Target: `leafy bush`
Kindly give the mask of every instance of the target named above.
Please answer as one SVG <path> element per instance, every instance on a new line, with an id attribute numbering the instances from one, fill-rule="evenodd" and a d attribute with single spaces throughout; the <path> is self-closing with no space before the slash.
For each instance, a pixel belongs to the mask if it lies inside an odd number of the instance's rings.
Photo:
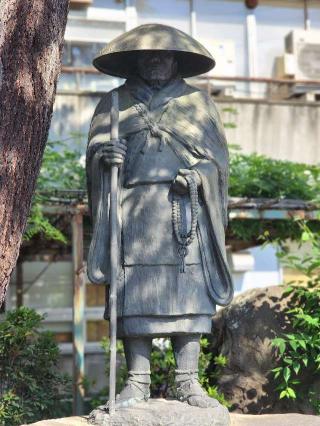
<path id="1" fill-rule="evenodd" d="M 50 332 L 40 331 L 42 317 L 31 309 L 24 307 L 7 313 L 5 320 L 0 323 L 0 425 L 5 426 L 13 426 L 36 421 L 46 418 L 62 416 L 67 413 L 67 404 L 63 401 L 70 389 L 70 380 L 58 372 L 57 366 L 59 355 L 59 349 Z"/>
<path id="2" fill-rule="evenodd" d="M 23 239 L 27 241 L 31 240 L 35 236 L 41 233 L 48 240 L 53 240 L 58 241 L 64 244 L 68 242 L 64 234 L 55 226 L 50 222 L 49 218 L 44 215 L 43 213 L 41 204 L 43 203 L 42 197 L 37 194 L 34 197 L 29 218 L 27 224 L 24 234 Z"/>
<path id="3" fill-rule="evenodd" d="M 291 295 L 290 306 L 286 313 L 293 332 L 284 334 L 273 340 L 273 344 L 277 349 L 279 366 L 273 370 L 274 377 L 279 383 L 277 388 L 280 399 L 285 398 L 291 399 L 302 398 L 307 398 L 318 414 L 320 414 L 320 398 L 309 385 L 316 379 L 320 379 L 320 253 L 320 235 L 313 233 L 305 222 L 300 222 L 300 227 L 302 231 L 301 243 L 308 242 L 311 246 L 311 250 L 300 258 L 283 252 L 281 258 L 285 265 L 298 271 L 307 277 L 307 282 L 291 282 L 284 292 Z"/>
<path id="4" fill-rule="evenodd" d="M 247 155 L 231 150 L 230 161 L 229 195 L 237 197 L 266 198 L 280 198 L 310 200 L 315 200 L 319 196 L 320 188 L 320 168 L 319 166 L 296 163 L 288 161 L 270 159 L 262 155 L 255 154 Z"/>
<path id="5" fill-rule="evenodd" d="M 83 154 L 79 148 L 70 149 L 69 145 L 71 142 L 73 146 L 77 146 L 77 136 L 74 135 L 67 139 L 62 141 L 50 141 L 47 143 L 42 163 L 40 174 L 37 181 L 37 191 L 48 191 L 56 189 L 85 189 L 86 184 L 85 179 L 85 165 L 83 159 Z"/>
<path id="6" fill-rule="evenodd" d="M 240 152 L 238 145 L 231 145 L 230 150 L 230 166 L 229 195 L 234 197 L 278 199 L 297 199 L 308 201 L 320 202 L 320 167 L 315 165 L 309 165 L 280 160 L 274 160 L 258 154 L 245 155 Z M 296 220 L 288 218 L 284 220 L 265 220 L 255 219 L 245 220 L 237 219 L 230 221 L 228 229 L 228 236 L 243 241 L 252 241 L 255 245 L 265 241 L 278 243 L 287 239 L 300 240 L 302 232 Z M 308 225 L 315 232 L 320 232 L 320 223 L 314 221 Z"/>
<path id="7" fill-rule="evenodd" d="M 70 149 L 68 144 L 71 140 L 75 146 L 78 136 L 74 135 L 68 139 L 63 141 L 54 141 L 48 142 L 45 150 L 39 177 L 38 176 L 36 192 L 34 197 L 30 214 L 24 235 L 24 240 L 31 240 L 35 235 L 42 234 L 48 240 L 54 240 L 63 243 L 67 242 L 66 238 L 60 230 L 52 224 L 50 219 L 43 214 L 42 205 L 46 203 L 48 197 L 43 193 L 61 189 L 65 190 L 69 189 L 74 190 L 84 190 L 86 186 L 85 177 L 84 159 L 80 149 Z"/>
<path id="8" fill-rule="evenodd" d="M 165 339 L 160 346 L 153 345 L 151 356 L 151 398 L 159 397 L 163 398 L 170 397 L 174 397 L 174 374 L 175 364 L 173 351 L 169 340 Z M 199 380 L 201 384 L 211 397 L 216 399 L 225 406 L 229 407 L 228 403 L 215 384 L 217 377 L 221 374 L 221 369 L 225 366 L 227 362 L 226 358 L 222 356 L 214 357 L 209 350 L 209 344 L 207 339 L 201 338 L 201 352 L 199 360 Z M 124 385 L 126 380 L 127 372 L 125 361 L 123 346 L 121 342 L 117 342 L 117 392 L 120 392 Z M 94 408 L 106 402 L 108 395 L 108 386 L 91 399 L 90 407 Z M 109 375 L 109 340 L 105 338 L 102 342 L 102 346 L 105 352 L 106 371 L 106 381 L 108 381 Z M 208 367 L 213 362 L 216 367 L 215 372 L 208 373 Z"/>

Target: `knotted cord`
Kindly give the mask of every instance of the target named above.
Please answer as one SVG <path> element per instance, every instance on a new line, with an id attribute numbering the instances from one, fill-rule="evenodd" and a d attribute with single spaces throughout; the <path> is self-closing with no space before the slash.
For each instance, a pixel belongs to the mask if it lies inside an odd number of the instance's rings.
<path id="1" fill-rule="evenodd" d="M 154 137 L 159 138 L 159 143 L 158 150 L 161 151 L 163 150 L 163 147 L 167 140 L 164 128 L 159 124 L 161 123 L 154 123 L 151 117 L 149 116 L 148 111 L 139 104 L 135 104 L 134 106 L 138 113 L 141 117 L 145 123 L 149 132 L 150 135 Z M 140 151 L 143 155 L 145 153 L 146 145 L 148 140 L 148 136 L 147 136 L 144 144 Z"/>

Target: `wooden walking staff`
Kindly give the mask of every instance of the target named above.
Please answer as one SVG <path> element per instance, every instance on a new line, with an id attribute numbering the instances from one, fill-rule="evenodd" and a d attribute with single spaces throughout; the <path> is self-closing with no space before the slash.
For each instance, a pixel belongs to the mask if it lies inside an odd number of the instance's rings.
<path id="1" fill-rule="evenodd" d="M 109 299 L 110 321 L 110 363 L 109 386 L 109 413 L 110 415 L 114 414 L 115 410 L 116 378 L 116 351 L 117 329 L 117 287 L 119 248 L 118 245 L 118 175 L 119 169 L 118 165 L 111 165 L 111 172 L 110 205 L 110 257 L 111 277 Z M 118 92 L 113 90 L 112 94 L 111 115 L 111 141 L 119 138 L 119 107 Z"/>

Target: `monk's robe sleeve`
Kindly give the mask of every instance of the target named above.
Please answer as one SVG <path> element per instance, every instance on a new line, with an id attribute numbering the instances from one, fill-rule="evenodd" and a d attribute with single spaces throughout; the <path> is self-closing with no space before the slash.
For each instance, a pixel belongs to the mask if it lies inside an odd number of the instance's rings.
<path id="1" fill-rule="evenodd" d="M 227 225 L 228 215 L 228 170 L 229 166 L 227 145 L 223 125 L 215 106 L 209 98 L 207 101 L 208 111 L 210 115 L 206 117 L 204 126 L 207 137 L 203 139 L 202 144 L 203 148 L 207 153 L 207 159 L 200 159 L 191 169 L 196 170 L 201 180 L 200 191 L 201 196 L 204 206 L 204 214 L 199 218 L 200 242 L 201 250 L 204 255 L 202 260 L 206 266 L 208 289 L 210 295 L 217 304 L 225 306 L 229 304 L 233 296 L 233 284 L 227 261 L 225 245 L 225 229 Z"/>
<path id="2" fill-rule="evenodd" d="M 207 160 L 203 160 L 193 167 L 200 175 L 202 183 L 202 190 L 210 199 L 214 198 L 214 204 L 219 206 L 220 216 L 224 229 L 226 229 L 228 221 L 228 189 L 229 167 L 229 157 L 227 144 L 223 124 L 216 107 L 208 95 L 206 102 L 208 115 L 208 119 L 206 122 L 207 135 L 206 150 L 211 158 Z"/>
<path id="3" fill-rule="evenodd" d="M 93 233 L 88 256 L 88 264 L 87 269 L 89 280 L 94 283 L 101 284 L 109 283 L 109 273 L 110 269 L 109 264 L 109 209 L 110 187 L 110 171 L 106 168 L 98 151 L 99 147 L 110 140 L 110 117 L 111 97 L 109 92 L 102 98 L 97 107 L 93 116 L 90 128 L 88 142 L 86 157 L 87 188 L 88 190 L 88 204 L 93 226 Z"/>
<path id="4" fill-rule="evenodd" d="M 110 97 L 107 93 L 100 101 L 97 106 L 91 121 L 88 138 L 88 142 L 86 154 L 86 169 L 87 179 L 88 201 L 91 218 L 94 222 L 95 218 L 97 205 L 97 193 L 98 171 L 95 167 L 95 156 L 101 144 L 108 142 L 110 139 Z"/>

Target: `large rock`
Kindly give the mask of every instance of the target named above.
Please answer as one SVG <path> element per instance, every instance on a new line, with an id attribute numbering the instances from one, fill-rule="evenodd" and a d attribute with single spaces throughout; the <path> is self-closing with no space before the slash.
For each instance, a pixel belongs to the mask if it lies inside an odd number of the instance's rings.
<path id="1" fill-rule="evenodd" d="M 278 393 L 275 389 L 275 385 L 271 371 L 276 365 L 274 353 L 274 349 L 271 345 L 272 339 L 282 333 L 291 331 L 285 313 L 290 297 L 283 297 L 283 287 L 276 286 L 266 288 L 250 290 L 236 297 L 230 306 L 219 311 L 213 319 L 213 353 L 221 353 L 228 358 L 228 364 L 219 379 L 219 387 L 236 412 L 253 414 L 299 412 L 307 414 L 314 414 L 307 400 L 301 401 L 279 400 Z"/>

